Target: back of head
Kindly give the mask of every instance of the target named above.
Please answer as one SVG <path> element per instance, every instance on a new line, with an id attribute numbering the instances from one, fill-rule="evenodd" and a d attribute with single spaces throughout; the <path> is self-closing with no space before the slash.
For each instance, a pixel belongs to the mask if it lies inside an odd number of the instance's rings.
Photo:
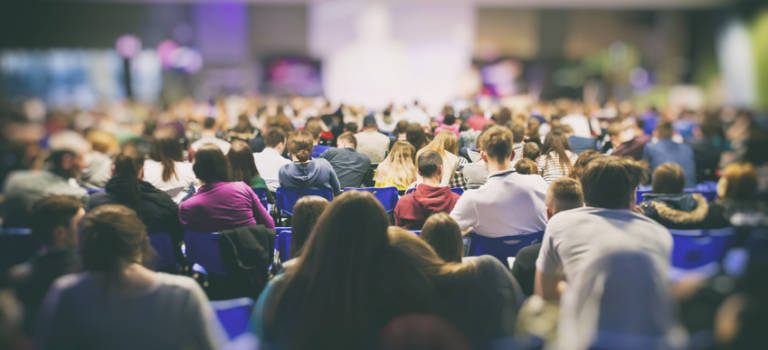
<path id="1" fill-rule="evenodd" d="M 448 126 L 455 124 L 456 120 L 456 118 L 452 111 L 451 112 L 444 115 L 443 122 L 444 125 L 450 125 Z"/>
<path id="2" fill-rule="evenodd" d="M 523 157 L 527 159 L 535 160 L 539 157 L 540 153 L 540 148 L 537 143 L 533 142 L 528 142 L 524 144 L 523 153 Z"/>
<path id="3" fill-rule="evenodd" d="M 536 140 L 540 139 L 539 131 L 540 125 L 540 123 L 538 119 L 534 118 L 529 118 L 527 128 L 526 135 L 529 139 Z"/>
<path id="4" fill-rule="evenodd" d="M 31 218 L 30 222 L 33 235 L 44 244 L 51 246 L 54 242 L 53 231 L 58 227 L 69 228 L 72 219 L 82 207 L 82 203 L 74 197 L 63 195 L 51 195 L 43 198 L 35 202 L 31 209 Z"/>
<path id="5" fill-rule="evenodd" d="M 682 167 L 675 163 L 668 162 L 659 165 L 653 173 L 652 180 L 652 187 L 653 193 L 670 194 L 677 194 L 682 193 L 685 183 L 685 176 Z"/>
<path id="6" fill-rule="evenodd" d="M 341 134 L 337 137 L 337 142 L 342 142 L 353 147 L 350 148 L 356 149 L 357 145 L 357 141 L 356 138 L 352 132 L 345 132 Z"/>
<path id="7" fill-rule="evenodd" d="M 374 177 L 375 182 L 387 182 L 392 181 L 403 186 L 410 185 L 416 178 L 415 158 L 416 150 L 411 144 L 405 141 L 396 141 L 392 147 L 387 157 L 377 168 Z"/>
<path id="8" fill-rule="evenodd" d="M 539 174 L 539 170 L 537 164 L 533 160 L 526 158 L 521 158 L 515 165 L 515 171 L 521 174 Z"/>
<path id="9" fill-rule="evenodd" d="M 559 164 L 563 168 L 568 169 L 569 174 L 572 167 L 571 162 L 566 151 L 571 149 L 570 145 L 566 137 L 561 132 L 550 132 L 545 139 L 541 151 L 542 155 L 549 159 L 553 155 L 557 155 Z"/>
<path id="10" fill-rule="evenodd" d="M 230 166 L 228 161 L 219 147 L 211 144 L 202 146 L 195 154 L 193 170 L 197 178 L 208 184 L 213 183 L 230 181 L 231 176 Z"/>
<path id="11" fill-rule="evenodd" d="M 409 125 L 408 121 L 403 119 L 397 122 L 393 131 L 393 134 L 397 135 L 402 133 L 406 133 Z"/>
<path id="12" fill-rule="evenodd" d="M 305 196 L 297 201 L 293 209 L 293 215 L 291 218 L 291 231 L 290 254 L 293 257 L 300 256 L 305 243 L 313 230 L 320 216 L 329 204 L 328 200 L 322 197 L 316 196 Z"/>
<path id="13" fill-rule="evenodd" d="M 577 180 L 570 178 L 565 177 L 554 180 L 549 186 L 546 197 L 547 201 L 547 207 L 551 207 L 552 210 L 552 214 L 565 210 L 582 207 L 584 202 L 581 184 Z"/>
<path id="14" fill-rule="evenodd" d="M 494 117 L 495 123 L 500 126 L 507 126 L 508 122 L 512 119 L 512 114 L 510 109 L 506 107 L 503 107 Z"/>
<path id="15" fill-rule="evenodd" d="M 89 212 L 81 221 L 80 228 L 82 242 L 81 247 L 84 267 L 86 271 L 101 272 L 105 274 L 107 281 L 120 280 L 122 268 L 132 263 L 140 263 L 146 266 L 151 266 L 154 254 L 144 225 L 133 210 L 121 205 L 102 205 Z"/>
<path id="16" fill-rule="evenodd" d="M 215 118 L 211 117 L 206 117 L 203 122 L 203 128 L 207 130 L 212 130 L 215 128 L 216 122 Z"/>
<path id="17" fill-rule="evenodd" d="M 406 140 L 414 146 L 418 150 L 425 146 L 426 142 L 426 136 L 421 126 L 417 123 L 411 123 L 407 125 L 406 131 Z"/>
<path id="18" fill-rule="evenodd" d="M 175 174 L 175 166 L 174 162 L 179 162 L 183 160 L 183 154 L 181 144 L 178 136 L 174 128 L 166 127 L 155 130 L 153 138 L 151 157 L 152 159 L 161 163 L 163 167 L 162 176 L 163 181 L 169 181 Z"/>
<path id="19" fill-rule="evenodd" d="M 90 142 L 92 149 L 97 152 L 104 154 L 112 154 L 119 150 L 119 142 L 117 138 L 114 134 L 101 130 L 89 130 L 86 135 L 86 139 Z"/>
<path id="20" fill-rule="evenodd" d="M 513 134 L 513 142 L 516 143 L 522 142 L 525 136 L 525 127 L 523 123 L 514 123 L 511 128 L 511 130 Z"/>
<path id="21" fill-rule="evenodd" d="M 455 155 L 459 154 L 458 153 L 458 139 L 454 133 L 447 130 L 443 130 L 436 135 L 432 142 L 427 146 L 430 148 L 439 152 L 441 150 L 446 151 Z"/>
<path id="22" fill-rule="evenodd" d="M 255 163 L 252 150 L 246 142 L 241 140 L 232 140 L 230 149 L 227 154 L 227 156 L 231 169 L 231 179 L 234 181 L 242 181 L 248 184 L 258 173 Z"/>
<path id="23" fill-rule="evenodd" d="M 314 145 L 312 135 L 308 131 L 300 130 L 292 134 L 289 141 L 288 151 L 297 158 L 299 162 L 305 162 L 310 160 L 310 156 Z"/>
<path id="24" fill-rule="evenodd" d="M 318 140 L 320 136 L 324 129 L 324 124 L 321 118 L 313 117 L 308 119 L 305 125 L 304 129 L 312 134 L 313 139 Z"/>
<path id="25" fill-rule="evenodd" d="M 266 147 L 273 148 L 277 147 L 280 143 L 284 143 L 286 136 L 282 129 L 278 128 L 269 128 L 267 132 L 264 136 L 264 142 Z"/>
<path id="26" fill-rule="evenodd" d="M 68 149 L 59 149 L 57 150 L 53 150 L 49 155 L 46 160 L 51 170 L 52 171 L 63 176 L 69 177 L 77 155 L 76 151 Z"/>
<path id="27" fill-rule="evenodd" d="M 378 128 L 377 124 L 376 119 L 373 115 L 374 114 L 369 114 L 371 115 L 366 116 L 363 121 L 363 128 L 366 129 L 373 130 L 377 130 Z"/>
<path id="28" fill-rule="evenodd" d="M 668 121 L 663 121 L 658 124 L 658 125 L 656 130 L 657 134 L 660 139 L 669 139 L 673 137 L 674 135 L 674 129 L 672 123 Z"/>
<path id="29" fill-rule="evenodd" d="M 482 151 L 486 153 L 490 159 L 500 162 L 505 162 L 509 160 L 512 153 L 513 136 L 511 131 L 505 127 L 495 126 L 483 133 L 483 137 L 479 140 Z"/>
<path id="30" fill-rule="evenodd" d="M 752 164 L 744 162 L 745 163 L 735 163 L 726 167 L 723 173 L 719 187 L 724 187 L 718 189 L 719 195 L 724 198 L 736 200 L 745 200 L 753 198 L 757 189 L 757 172 Z"/>
<path id="31" fill-rule="evenodd" d="M 635 196 L 634 194 L 642 175 L 642 168 L 633 162 L 629 160 L 613 156 L 607 156 L 595 159 L 589 163 L 581 179 L 585 202 L 589 206 L 611 209 L 629 209 L 634 201 Z"/>
<path id="32" fill-rule="evenodd" d="M 123 152 L 115 157 L 113 161 L 114 171 L 114 178 L 120 179 L 120 182 L 128 184 L 127 186 L 120 186 L 110 187 L 109 191 L 111 195 L 116 196 L 118 200 L 136 210 L 140 202 L 141 191 L 139 181 L 139 175 L 144 163 L 144 158 L 133 152 Z"/>
<path id="33" fill-rule="evenodd" d="M 440 212 L 432 215 L 425 221 L 421 231 L 420 237 L 431 246 L 440 258 L 447 262 L 455 262 L 460 263 L 463 255 L 463 246 L 460 229 L 455 220 L 450 217 L 447 213 Z"/>
<path id="34" fill-rule="evenodd" d="M 586 150 L 579 155 L 574 163 L 573 167 L 569 176 L 570 177 L 575 179 L 580 180 L 584 170 L 589 163 L 593 160 L 602 156 L 598 151 L 594 150 Z"/>
<path id="35" fill-rule="evenodd" d="M 429 178 L 433 177 L 437 175 L 443 163 L 442 158 L 438 152 L 431 150 L 424 150 L 418 154 L 417 162 L 418 170 L 420 175 L 425 178 Z"/>

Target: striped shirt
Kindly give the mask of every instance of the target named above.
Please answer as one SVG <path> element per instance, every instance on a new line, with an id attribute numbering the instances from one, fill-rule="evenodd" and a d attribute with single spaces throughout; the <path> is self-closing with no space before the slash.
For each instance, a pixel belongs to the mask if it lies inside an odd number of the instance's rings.
<path id="1" fill-rule="evenodd" d="M 559 156 L 555 152 L 551 152 L 546 155 L 541 155 L 537 160 L 537 165 L 542 176 L 547 184 L 559 178 L 564 177 L 569 175 L 569 168 L 560 164 Z M 577 156 L 576 154 L 566 149 L 566 153 L 569 159 L 571 166 L 575 163 Z"/>

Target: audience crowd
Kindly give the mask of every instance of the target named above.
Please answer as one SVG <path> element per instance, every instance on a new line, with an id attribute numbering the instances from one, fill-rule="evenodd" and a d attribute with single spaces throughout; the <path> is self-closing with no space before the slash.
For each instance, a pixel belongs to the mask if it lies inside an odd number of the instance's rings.
<path id="1" fill-rule="evenodd" d="M 10 108 L 2 120 L 2 233 L 0 240 L 0 349 L 374 349 L 760 349 L 767 343 L 759 332 L 767 324 L 768 222 L 768 135 L 763 120 L 750 112 L 724 108 L 716 110 L 639 109 L 626 102 L 598 104 L 566 100 L 544 101 L 525 106 L 445 107 L 433 114 L 417 103 L 377 110 L 321 102 L 317 99 L 253 97 L 200 110 L 198 102 L 186 99 L 162 109 L 123 104 L 119 119 L 112 108 L 87 111 L 50 111 L 42 123 Z M 235 338 L 217 317 L 216 300 L 249 297 L 254 304 Z M 486 242 L 518 247 L 505 256 L 474 254 Z M 712 266 L 681 271 L 684 260 L 714 253 Z M 220 259 L 216 266 L 202 264 L 200 244 L 209 245 Z M 327 196 L 306 195 L 285 209 L 286 194 L 322 189 Z M 705 246 L 725 239 L 721 254 Z"/>

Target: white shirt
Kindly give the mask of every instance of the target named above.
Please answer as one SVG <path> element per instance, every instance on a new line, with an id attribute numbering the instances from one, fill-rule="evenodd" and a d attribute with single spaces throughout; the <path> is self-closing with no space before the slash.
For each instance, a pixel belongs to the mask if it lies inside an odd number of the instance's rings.
<path id="1" fill-rule="evenodd" d="M 669 265 L 669 259 L 672 246 L 672 238 L 668 230 L 653 220 L 629 210 L 588 207 L 581 207 L 557 213 L 550 219 L 545 232 L 541 249 L 536 264 L 537 270 L 553 274 L 564 272 L 567 279 L 571 280 L 579 278 L 584 268 L 584 261 L 591 259 L 591 254 L 602 253 L 619 248 L 626 250 L 640 251 L 648 254 L 665 272 Z"/>
<path id="2" fill-rule="evenodd" d="M 145 290 L 129 294 L 115 288 L 106 289 L 91 273 L 85 273 L 65 275 L 53 283 L 42 305 L 39 319 L 41 348 L 70 349 L 218 349 L 226 337 L 203 291 L 195 281 L 188 277 L 159 273 L 154 273 L 154 283 Z"/>
<path id="3" fill-rule="evenodd" d="M 364 131 L 355 135 L 357 142 L 357 151 L 368 156 L 372 164 L 378 164 L 384 160 L 389 147 L 390 140 L 387 136 L 376 131 Z"/>
<path id="4" fill-rule="evenodd" d="M 282 157 L 278 151 L 272 148 L 265 148 L 262 152 L 254 153 L 254 160 L 259 174 L 265 181 L 269 190 L 275 192 L 279 186 L 279 170 L 283 165 L 291 163 L 291 160 Z"/>
<path id="5" fill-rule="evenodd" d="M 474 232 L 480 235 L 490 237 L 497 237 L 538 232 L 544 231 L 546 224 L 546 214 L 545 197 L 547 186 L 543 179 L 538 175 L 525 175 L 517 173 L 512 169 L 498 172 L 489 175 L 486 183 L 476 190 L 468 190 L 460 197 L 450 215 L 455 220 L 463 231 L 470 227 L 474 227 Z"/>
<path id="6" fill-rule="evenodd" d="M 214 137 L 203 137 L 194 142 L 190 145 L 190 149 L 195 152 L 201 147 L 206 144 L 213 144 L 220 148 L 220 149 L 225 155 L 228 153 L 231 146 L 230 143 L 218 138 Z"/>
<path id="7" fill-rule="evenodd" d="M 589 138 L 594 137 L 590 131 L 590 120 L 585 116 L 581 114 L 569 114 L 563 117 L 562 117 L 560 121 L 562 124 L 572 126 L 574 136 L 581 137 Z"/>
<path id="8" fill-rule="evenodd" d="M 162 172 L 163 170 L 162 163 L 149 159 L 144 162 L 143 170 L 144 172 L 144 180 L 148 182 L 158 189 L 167 193 L 178 205 L 187 195 L 190 187 L 194 188 L 198 187 L 198 182 L 191 163 L 185 162 L 174 162 L 175 174 L 167 181 L 162 180 Z"/>

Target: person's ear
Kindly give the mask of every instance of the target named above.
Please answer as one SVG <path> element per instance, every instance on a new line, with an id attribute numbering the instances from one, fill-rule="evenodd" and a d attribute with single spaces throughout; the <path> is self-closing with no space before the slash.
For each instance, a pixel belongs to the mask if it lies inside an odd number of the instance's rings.
<path id="1" fill-rule="evenodd" d="M 443 170 L 443 165 L 441 164 L 439 165 L 438 166 L 436 176 L 437 174 L 437 176 L 442 178 Z"/>
<path id="2" fill-rule="evenodd" d="M 139 179 L 143 179 L 144 172 L 143 167 L 140 167 L 138 170 L 138 177 Z"/>
<path id="3" fill-rule="evenodd" d="M 488 161 L 488 156 L 486 152 L 484 151 L 480 151 L 480 156 L 483 161 L 483 162 L 487 163 Z"/>
<path id="4" fill-rule="evenodd" d="M 546 207 L 546 213 L 548 221 L 550 218 L 551 220 L 551 218 L 554 214 L 552 210 L 551 210 L 549 206 Z"/>
<path id="5" fill-rule="evenodd" d="M 515 150 L 513 149 L 510 155 L 509 160 L 510 162 L 514 159 L 515 155 Z"/>

